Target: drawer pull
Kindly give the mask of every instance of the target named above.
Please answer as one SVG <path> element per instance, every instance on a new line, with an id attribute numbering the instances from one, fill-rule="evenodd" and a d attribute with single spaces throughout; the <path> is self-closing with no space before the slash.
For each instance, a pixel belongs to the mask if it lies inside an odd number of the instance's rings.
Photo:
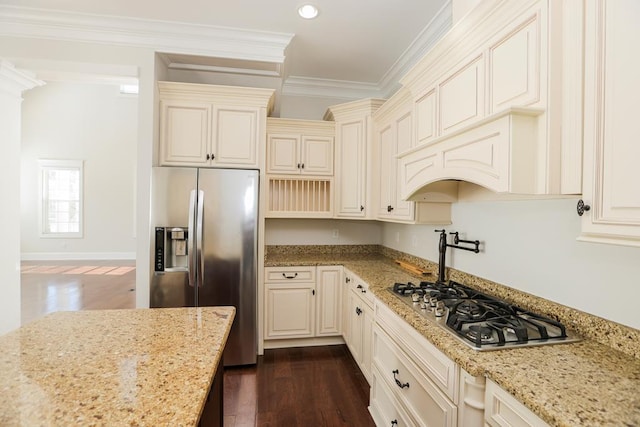
<path id="1" fill-rule="evenodd" d="M 358 316 L 361 315 L 362 311 L 359 307 L 356 307 L 355 311 Z"/>
<path id="2" fill-rule="evenodd" d="M 398 425 L 398 421 L 396 420 L 392 420 L 391 422 L 391 426 L 396 426 Z"/>
<path id="3" fill-rule="evenodd" d="M 358 284 L 356 288 L 359 289 L 363 289 L 363 286 L 360 284 Z"/>
<path id="4" fill-rule="evenodd" d="M 395 376 L 399 374 L 399 369 L 398 371 L 397 369 L 392 371 L 394 378 L 395 381 L 398 387 L 402 388 L 401 389 L 405 388 L 409 388 L 409 383 L 403 383 Z"/>
<path id="5" fill-rule="evenodd" d="M 293 279 L 297 277 L 298 275 L 297 271 L 293 276 L 288 276 L 284 273 L 282 273 L 283 277 L 287 279 Z"/>

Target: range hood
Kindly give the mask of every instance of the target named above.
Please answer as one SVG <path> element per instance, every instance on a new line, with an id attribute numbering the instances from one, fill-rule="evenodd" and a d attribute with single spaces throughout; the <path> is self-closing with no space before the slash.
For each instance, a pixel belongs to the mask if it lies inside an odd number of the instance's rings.
<path id="1" fill-rule="evenodd" d="M 456 181 L 466 181 L 486 188 L 496 193 L 543 194 L 547 163 L 545 138 L 538 138 L 539 119 L 545 110 L 530 108 L 510 108 L 485 118 L 466 127 L 438 138 L 405 152 L 398 154 L 401 182 L 401 196 L 404 200 L 425 201 L 432 199 L 441 199 L 447 195 L 453 201 L 456 197 Z"/>

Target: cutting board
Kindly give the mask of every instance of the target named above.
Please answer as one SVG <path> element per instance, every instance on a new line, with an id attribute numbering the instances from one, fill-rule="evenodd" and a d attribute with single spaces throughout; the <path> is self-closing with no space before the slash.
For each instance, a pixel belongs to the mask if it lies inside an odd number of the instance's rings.
<path id="1" fill-rule="evenodd" d="M 432 274 L 432 272 L 422 269 L 412 264 L 399 260 L 395 260 L 395 263 L 399 265 L 401 267 L 415 274 L 420 275 L 428 275 Z"/>

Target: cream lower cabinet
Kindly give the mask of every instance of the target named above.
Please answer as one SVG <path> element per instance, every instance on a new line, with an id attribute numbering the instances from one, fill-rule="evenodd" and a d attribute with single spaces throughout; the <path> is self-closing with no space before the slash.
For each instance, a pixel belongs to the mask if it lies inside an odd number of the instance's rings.
<path id="1" fill-rule="evenodd" d="M 640 130 L 640 122 L 637 116 L 637 104 L 640 91 L 640 52 L 632 41 L 640 39 L 640 3 L 633 0 L 587 0 L 585 5 L 584 142 L 583 201 L 592 208 L 582 216 L 582 233 L 579 240 L 635 246 L 640 246 L 640 172 L 638 165 L 640 157 L 640 145 L 637 141 Z"/>
<path id="2" fill-rule="evenodd" d="M 486 380 L 485 415 L 485 419 L 486 425 L 493 427 L 527 426 L 532 427 L 546 427 L 549 425 L 532 412 L 510 394 L 491 380 Z"/>
<path id="3" fill-rule="evenodd" d="M 441 426 L 446 427 L 460 426 L 469 427 L 481 427 L 484 423 L 484 377 L 472 377 L 383 304 L 378 301 L 375 306 L 375 324 L 373 329 L 372 358 L 372 384 L 370 404 L 370 411 L 377 425 Z"/>
<path id="4" fill-rule="evenodd" d="M 265 268 L 265 340 L 310 338 L 328 336 L 341 336 L 341 315 L 342 297 L 341 288 L 342 267 L 338 266 L 324 267 L 305 266 L 301 267 L 271 267 Z"/>
<path id="5" fill-rule="evenodd" d="M 371 350 L 372 330 L 374 321 L 373 312 L 373 308 L 375 297 L 368 291 L 368 285 L 352 272 L 345 270 L 346 294 L 347 301 L 345 315 L 346 321 L 344 327 L 347 332 L 344 336 L 347 345 L 353 357 L 366 379 L 371 385 Z"/>

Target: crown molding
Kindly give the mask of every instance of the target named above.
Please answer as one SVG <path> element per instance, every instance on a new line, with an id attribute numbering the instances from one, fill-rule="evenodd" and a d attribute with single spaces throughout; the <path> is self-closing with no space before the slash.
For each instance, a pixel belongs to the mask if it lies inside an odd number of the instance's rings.
<path id="1" fill-rule="evenodd" d="M 398 90 L 400 86 L 400 79 L 423 57 L 428 53 L 431 49 L 452 27 L 452 0 L 448 0 L 441 8 L 434 17 L 385 74 L 378 84 L 379 90 L 385 97 L 389 96 Z"/>
<path id="2" fill-rule="evenodd" d="M 373 97 L 379 97 L 380 93 L 378 85 L 374 83 L 368 83 L 349 81 L 291 76 L 283 81 L 282 95 L 301 96 L 309 96 L 348 99 L 357 99 Z"/>
<path id="3" fill-rule="evenodd" d="M 3 92 L 13 96 L 20 97 L 23 91 L 31 89 L 37 86 L 41 86 L 45 84 L 45 82 L 37 79 L 32 73 L 22 70 L 16 69 L 13 64 L 6 60 L 0 58 L 0 92 Z"/>
<path id="4" fill-rule="evenodd" d="M 251 31 L 221 27 L 164 21 L 82 13 L 4 5 L 0 5 L 0 35 L 5 36 L 62 40 L 147 48 L 159 52 L 178 53 L 240 59 L 282 63 L 285 59 L 285 52 L 294 34 L 259 31 Z"/>

